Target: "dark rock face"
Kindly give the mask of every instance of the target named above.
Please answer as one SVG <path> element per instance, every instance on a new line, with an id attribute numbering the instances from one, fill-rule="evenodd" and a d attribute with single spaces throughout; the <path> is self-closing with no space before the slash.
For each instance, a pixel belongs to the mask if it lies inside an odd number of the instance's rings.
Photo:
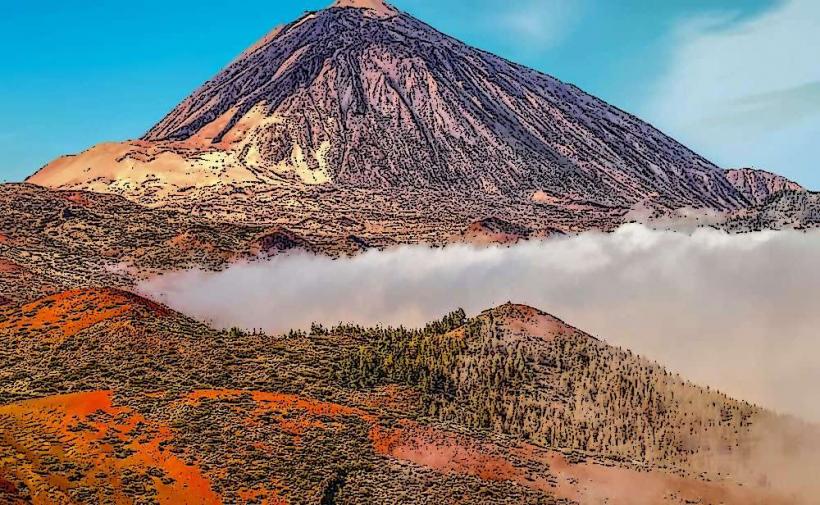
<path id="1" fill-rule="evenodd" d="M 271 33 L 194 93 L 144 136 L 145 142 L 206 140 L 211 146 L 241 146 L 241 156 L 260 174 L 296 160 L 317 180 L 355 188 L 435 187 L 493 194 L 522 195 L 537 190 L 575 200 L 622 207 L 648 201 L 671 207 L 690 206 L 732 210 L 749 204 L 717 167 L 641 120 L 556 79 L 466 45 L 405 14 L 375 2 L 342 2 L 339 6 L 312 13 Z M 370 3 L 378 4 L 378 9 L 361 7 Z"/>
<path id="2" fill-rule="evenodd" d="M 286 229 L 282 228 L 269 230 L 253 240 L 250 250 L 255 256 L 273 256 L 277 254 L 295 249 L 299 249 L 305 251 L 311 251 L 312 247 L 306 240 Z"/>

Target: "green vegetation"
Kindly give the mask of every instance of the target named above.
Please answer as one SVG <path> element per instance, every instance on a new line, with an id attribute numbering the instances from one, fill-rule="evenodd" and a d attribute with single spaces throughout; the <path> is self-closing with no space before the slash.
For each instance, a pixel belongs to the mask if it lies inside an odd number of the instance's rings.
<path id="1" fill-rule="evenodd" d="M 736 447 L 760 410 L 753 406 L 689 384 L 656 365 L 578 332 L 562 334 L 553 339 L 513 338 L 493 313 L 466 322 L 453 315 L 423 330 L 373 329 L 357 335 L 364 343 L 341 360 L 335 376 L 350 387 L 365 388 L 393 383 L 414 387 L 422 393 L 423 411 L 430 418 L 460 424 L 471 430 L 488 430 L 519 437 L 543 445 L 671 466 L 684 466 L 705 460 L 707 454 Z"/>

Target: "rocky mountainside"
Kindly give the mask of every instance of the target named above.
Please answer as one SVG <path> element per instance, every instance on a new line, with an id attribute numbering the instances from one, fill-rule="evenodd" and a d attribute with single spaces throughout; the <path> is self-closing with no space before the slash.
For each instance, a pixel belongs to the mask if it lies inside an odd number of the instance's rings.
<path id="1" fill-rule="evenodd" d="M 344 214 L 344 204 L 350 202 L 338 195 L 325 195 L 324 208 L 308 201 L 308 207 L 294 207 L 291 215 L 266 224 L 219 223 L 175 209 L 152 209 L 134 203 L 118 195 L 72 190 L 53 190 L 29 184 L 1 184 L 0 189 L 0 300 L 22 301 L 71 287 L 98 286 L 132 287 L 135 280 L 164 272 L 190 268 L 219 269 L 236 262 L 260 260 L 291 250 L 335 256 L 352 255 L 368 248 L 384 248 L 405 243 L 445 244 L 449 241 L 466 241 L 478 243 L 509 243 L 528 238 L 551 235 L 558 232 L 544 226 L 532 230 L 497 218 L 481 220 L 467 226 L 464 234 L 460 219 L 470 220 L 469 215 L 481 215 L 482 211 L 466 198 L 460 202 L 435 201 L 435 193 L 429 195 L 431 205 L 425 215 L 411 193 L 394 193 L 393 198 L 368 202 L 381 208 L 354 220 Z M 524 215 L 521 208 L 511 206 L 507 211 L 521 221 L 561 222 L 569 227 L 582 222 L 569 210 L 553 214 L 539 207 Z M 417 214 L 400 211 L 402 202 L 416 203 Z M 590 226 L 601 227 L 608 225 L 607 212 Z M 317 211 L 313 217 L 304 217 L 311 210 Z"/>
<path id="2" fill-rule="evenodd" d="M 785 190 L 773 193 L 755 209 L 745 209 L 732 213 L 728 219 L 721 225 L 725 230 L 742 232 L 760 230 L 775 230 L 788 229 L 805 230 L 820 227 L 820 193 L 807 191 L 802 190 Z"/>
<path id="3" fill-rule="evenodd" d="M 94 285 L 128 287 L 137 277 L 155 272 L 193 267 L 216 268 L 241 259 L 257 257 L 257 253 L 264 253 L 256 247 L 279 230 L 267 227 L 246 227 L 228 224 L 215 224 L 177 212 L 148 209 L 115 195 L 73 191 L 54 191 L 32 185 L 18 184 L 0 184 L 0 296 L 10 300 L 20 302 L 65 289 Z"/>
<path id="4" fill-rule="evenodd" d="M 113 289 L 88 288 L 63 292 L 0 311 L 0 503 L 17 503 L 377 503 L 690 504 L 809 504 L 816 489 L 793 489 L 789 484 L 808 481 L 795 470 L 817 468 L 817 429 L 689 383 L 642 358 L 612 347 L 533 307 L 506 304 L 469 319 L 459 310 L 421 329 L 367 328 L 345 325 L 277 336 L 239 331 L 217 331 L 133 294 Z"/>
<path id="5" fill-rule="evenodd" d="M 471 223 L 491 217 L 514 220 L 509 207 L 549 207 L 548 216 L 567 210 L 597 218 L 615 209 L 620 213 L 637 204 L 666 208 L 693 207 L 730 211 L 750 204 L 717 167 L 643 121 L 557 79 L 468 46 L 378 0 L 340 0 L 327 9 L 309 14 L 272 32 L 187 98 L 138 141 L 99 145 L 79 155 L 60 158 L 31 177 L 28 182 L 52 187 L 114 192 L 141 203 L 182 207 L 205 215 L 268 222 L 307 200 L 323 202 L 332 193 L 346 202 L 339 210 L 354 218 L 368 216 L 370 202 L 411 191 L 420 203 L 410 202 L 398 212 L 429 213 L 428 199 L 449 201 L 456 206 L 469 194 L 480 214 L 459 217 L 458 233 Z M 578 218 L 582 228 L 594 227 L 593 219 Z M 537 220 L 532 216 L 517 225 L 531 227 Z M 555 227 L 569 228 L 555 219 Z"/>
<path id="6" fill-rule="evenodd" d="M 763 204 L 773 194 L 783 191 L 794 191 L 798 192 L 806 190 L 802 186 L 784 177 L 764 170 L 748 168 L 726 170 L 726 175 L 731 184 L 737 189 L 751 202 L 758 205 Z"/>

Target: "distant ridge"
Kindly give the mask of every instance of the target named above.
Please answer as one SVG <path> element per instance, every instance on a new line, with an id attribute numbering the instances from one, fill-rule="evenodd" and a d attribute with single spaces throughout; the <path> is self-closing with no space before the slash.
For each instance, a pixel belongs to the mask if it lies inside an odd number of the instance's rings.
<path id="1" fill-rule="evenodd" d="M 801 185 L 782 176 L 763 170 L 751 168 L 727 169 L 726 174 L 729 181 L 750 201 L 758 205 L 762 204 L 774 194 L 785 190 L 790 191 L 806 191 Z"/>

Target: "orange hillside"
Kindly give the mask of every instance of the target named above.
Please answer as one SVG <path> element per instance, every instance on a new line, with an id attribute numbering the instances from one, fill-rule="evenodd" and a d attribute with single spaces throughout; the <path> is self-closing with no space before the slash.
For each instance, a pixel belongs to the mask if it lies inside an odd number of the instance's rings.
<path id="1" fill-rule="evenodd" d="M 115 289 L 105 288 L 91 288 L 68 291 L 42 298 L 18 307 L 8 307 L 0 311 L 0 331 L 26 331 L 45 334 L 47 338 L 57 341 L 61 341 L 104 321 L 126 318 L 131 319 L 153 316 L 162 317 L 171 314 L 168 309 L 131 293 Z"/>
<path id="2" fill-rule="evenodd" d="M 112 499 L 116 503 L 131 503 L 124 489 L 135 479 L 145 482 L 144 499 L 164 504 L 214 504 L 222 502 L 199 469 L 186 463 L 171 451 L 172 433 L 169 427 L 155 424 L 129 408 L 113 406 L 111 391 L 96 391 L 27 401 L 0 407 L 0 478 L 9 483 L 8 488 L 16 487 L 15 482 L 24 484 L 31 492 L 32 502 L 36 504 L 67 503 L 72 490 L 91 488 L 97 499 Z M 72 469 L 67 476 L 55 468 Z"/>

